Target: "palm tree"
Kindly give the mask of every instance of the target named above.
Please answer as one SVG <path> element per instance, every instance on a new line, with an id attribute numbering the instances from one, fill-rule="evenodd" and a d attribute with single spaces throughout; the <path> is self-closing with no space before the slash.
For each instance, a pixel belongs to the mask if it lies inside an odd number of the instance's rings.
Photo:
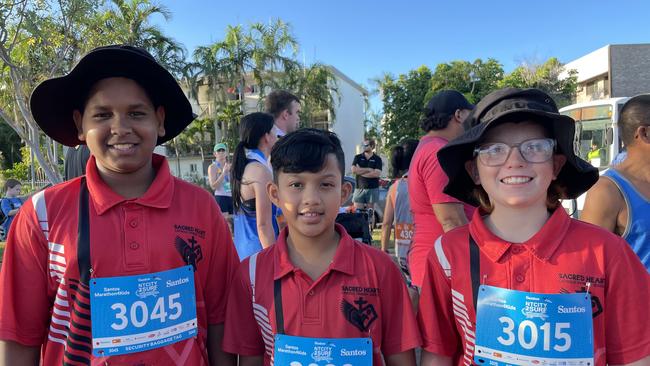
<path id="1" fill-rule="evenodd" d="M 101 22 L 109 32 L 105 35 L 104 39 L 116 43 L 121 43 L 141 47 L 151 52 L 160 63 L 177 76 L 181 76 L 185 61 L 185 51 L 181 44 L 165 34 L 159 26 L 151 24 L 149 19 L 156 15 L 161 15 L 168 22 L 171 18 L 171 13 L 165 6 L 145 0 L 111 0 L 113 6 L 100 15 Z"/>

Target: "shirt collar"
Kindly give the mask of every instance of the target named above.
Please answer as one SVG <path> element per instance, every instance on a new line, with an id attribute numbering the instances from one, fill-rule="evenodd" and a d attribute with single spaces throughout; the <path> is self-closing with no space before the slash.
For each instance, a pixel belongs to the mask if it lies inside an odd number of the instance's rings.
<path id="1" fill-rule="evenodd" d="M 340 224 L 335 224 L 335 230 L 339 233 L 340 237 L 339 245 L 333 259 L 328 271 L 335 270 L 350 275 L 354 275 L 354 269 L 355 245 L 354 241 Z M 280 234 L 274 247 L 274 261 L 275 265 L 274 274 L 274 280 L 281 278 L 291 272 L 295 272 L 298 268 L 292 263 L 289 256 L 286 240 L 288 233 L 288 228 L 285 228 Z"/>
<path id="2" fill-rule="evenodd" d="M 526 242 L 517 245 L 525 245 L 537 259 L 544 261 L 548 261 L 557 249 L 567 232 L 571 222 L 570 218 L 562 207 L 559 207 L 549 218 L 540 230 Z M 480 249 L 488 258 L 494 262 L 498 262 L 501 258 L 510 248 L 513 244 L 505 241 L 492 233 L 485 224 L 479 212 L 481 210 L 476 210 L 469 226 L 470 233 L 477 243 Z"/>
<path id="3" fill-rule="evenodd" d="M 282 130 L 282 129 L 277 126 L 277 124 L 274 124 L 276 131 L 277 138 L 278 137 L 282 137 L 286 135 L 286 132 Z"/>
<path id="4" fill-rule="evenodd" d="M 128 201 L 137 204 L 157 208 L 170 208 L 174 190 L 174 180 L 172 176 L 166 159 L 162 156 L 153 153 L 152 160 L 152 164 L 156 172 L 154 180 L 146 192 L 140 197 L 133 199 L 126 199 L 112 190 L 100 177 L 97 169 L 95 157 L 91 155 L 86 166 L 86 178 L 88 186 L 90 199 L 98 215 L 101 215 L 113 207 L 121 203 Z"/>

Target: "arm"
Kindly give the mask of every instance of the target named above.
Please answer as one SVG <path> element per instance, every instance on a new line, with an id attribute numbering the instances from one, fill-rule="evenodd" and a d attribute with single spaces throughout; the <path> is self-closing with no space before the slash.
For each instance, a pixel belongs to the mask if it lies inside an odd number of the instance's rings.
<path id="1" fill-rule="evenodd" d="M 388 249 L 388 242 L 389 242 L 393 226 L 394 216 L 394 206 L 393 202 L 394 198 L 394 192 L 396 188 L 397 184 L 395 182 L 389 189 L 385 206 L 384 210 L 384 214 L 382 224 L 381 249 L 386 252 Z"/>
<path id="2" fill-rule="evenodd" d="M 211 188 L 215 190 L 220 187 L 229 169 L 229 165 L 225 164 L 220 174 L 217 174 L 218 170 L 214 163 L 209 166 L 208 170 L 208 174 L 209 184 Z"/>
<path id="3" fill-rule="evenodd" d="M 377 169 L 367 168 L 361 168 L 368 170 L 368 172 L 360 174 L 364 177 L 367 178 L 379 178 L 381 175 L 381 170 Z"/>
<path id="4" fill-rule="evenodd" d="M 8 341 L 0 341 L 0 366 L 15 366 L 13 365 L 24 366 L 31 365 L 38 366 L 40 357 L 40 347 L 31 347 L 22 345 L 16 342 Z"/>
<path id="5" fill-rule="evenodd" d="M 416 364 L 415 359 L 415 355 L 413 349 L 408 351 L 403 352 L 396 354 L 390 355 L 385 358 L 386 362 L 386 366 L 410 366 L 408 365 L 415 366 Z"/>
<path id="6" fill-rule="evenodd" d="M 208 325 L 208 333 L 207 348 L 209 359 L 211 365 L 226 366 L 235 366 L 236 364 L 234 355 L 224 352 L 221 347 L 224 333 L 224 324 L 220 324 L 216 325 Z"/>
<path id="7" fill-rule="evenodd" d="M 463 205 L 459 203 L 441 203 L 439 204 L 432 204 L 433 210 L 439 223 L 440 223 L 445 233 L 457 227 L 461 226 L 467 223 L 468 221 L 463 208 Z"/>
<path id="8" fill-rule="evenodd" d="M 618 220 L 621 212 L 625 207 L 624 199 L 617 187 L 610 179 L 601 177 L 598 181 L 587 193 L 584 207 L 580 215 L 580 220 L 594 224 L 614 233 L 622 234 L 625 229 L 624 224 L 621 232 L 617 232 Z"/>
<path id="9" fill-rule="evenodd" d="M 276 239 L 273 225 L 272 204 L 266 188 L 267 184 L 272 181 L 271 173 L 264 167 L 258 163 L 249 164 L 251 170 L 253 180 L 252 187 L 255 193 L 256 211 L 256 219 L 258 235 L 263 248 L 266 248 L 274 244 Z"/>
<path id="10" fill-rule="evenodd" d="M 442 356 L 428 352 L 429 351 L 422 350 L 420 362 L 420 366 L 452 366 L 452 361 L 451 357 Z"/>

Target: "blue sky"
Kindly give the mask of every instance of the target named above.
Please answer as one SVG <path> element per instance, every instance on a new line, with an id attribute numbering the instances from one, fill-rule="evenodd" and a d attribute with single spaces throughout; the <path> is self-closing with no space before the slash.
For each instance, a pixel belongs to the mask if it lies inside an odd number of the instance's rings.
<path id="1" fill-rule="evenodd" d="M 334 0 L 326 1 L 259 0 L 239 1 L 201 0 L 165 0 L 161 2 L 174 14 L 169 22 L 159 22 L 168 34 L 184 44 L 190 53 L 197 45 L 207 45 L 222 38 L 227 25 L 244 24 L 278 18 L 290 23 L 301 46 L 300 60 L 304 57 L 308 64 L 315 60 L 332 65 L 362 85 L 370 86 L 369 80 L 386 72 L 394 74 L 404 73 L 422 64 L 434 68 L 440 62 L 494 58 L 501 62 L 507 73 L 523 61 L 543 61 L 552 56 L 558 57 L 562 62 L 567 62 L 608 44 L 650 43 L 650 27 L 647 16 L 650 12 L 650 2 L 641 0 L 627 1 L 545 0 L 439 1 Z"/>

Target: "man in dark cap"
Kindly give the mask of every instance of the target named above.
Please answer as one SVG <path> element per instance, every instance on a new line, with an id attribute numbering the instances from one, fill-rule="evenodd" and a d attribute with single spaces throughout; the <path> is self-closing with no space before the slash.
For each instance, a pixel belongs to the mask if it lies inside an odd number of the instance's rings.
<path id="1" fill-rule="evenodd" d="M 433 246 L 436 239 L 444 233 L 467 222 L 473 211 L 473 207 L 443 193 L 443 189 L 448 182 L 448 178 L 440 167 L 437 157 L 437 151 L 448 142 L 464 132 L 463 122 L 470 112 L 474 108 L 461 93 L 453 90 L 443 90 L 434 95 L 428 103 L 424 112 L 424 117 L 420 123 L 421 127 L 426 133 L 421 139 L 410 166 L 408 183 L 409 199 L 414 218 L 415 228 L 412 247 L 409 256 L 409 267 L 412 277 L 413 284 L 420 287 L 424 272 L 424 267 L 427 255 Z"/>

